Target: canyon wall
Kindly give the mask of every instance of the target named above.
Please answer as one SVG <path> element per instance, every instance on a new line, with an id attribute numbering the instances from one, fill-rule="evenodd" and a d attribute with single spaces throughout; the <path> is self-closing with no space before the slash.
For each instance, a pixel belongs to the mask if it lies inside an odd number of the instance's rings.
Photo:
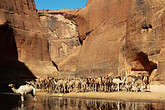
<path id="1" fill-rule="evenodd" d="M 117 0 L 113 1 L 107 0 L 88 0 L 87 5 L 84 9 L 80 10 L 76 15 L 76 21 L 78 28 L 79 33 L 79 37 L 83 43 L 78 57 L 77 70 L 77 76 L 89 76 L 105 74 L 108 75 L 125 75 L 143 73 L 147 72 L 150 76 L 150 80 L 153 82 L 165 83 L 165 79 L 164 59 L 164 50 L 165 18 L 165 0 Z"/>
<path id="2" fill-rule="evenodd" d="M 91 0 L 87 2 L 87 6 L 76 14 L 77 19 L 76 20 L 78 26 L 79 32 L 79 36 L 82 42 L 83 42 L 78 59 L 77 71 L 78 71 L 77 75 L 99 75 L 104 74 L 108 75 L 109 74 L 116 75 L 118 74 L 119 62 L 119 55 L 122 42 L 123 39 L 126 35 L 127 19 L 129 11 L 129 8 L 131 4 L 130 0 L 121 1 L 121 0 L 114 1 L 104 0 L 103 1 L 97 0 Z"/>
<path id="3" fill-rule="evenodd" d="M 77 77 L 86 76 L 111 75 L 120 75 L 122 76 L 132 74 L 139 74 L 147 72 L 150 76 L 150 80 L 155 84 L 165 84 L 164 54 L 165 52 L 164 40 L 165 28 L 165 0 L 115 0 L 112 1 L 108 0 L 88 0 L 86 7 L 83 9 L 73 9 L 51 10 L 40 10 L 36 11 L 34 0 L 29 1 L 27 0 L 22 1 L 20 0 L 2 0 L 0 3 L 0 79 L 16 79 L 31 78 L 44 76 L 47 74 L 56 74 L 58 70 L 62 74 L 72 75 L 76 74 Z"/>
<path id="4" fill-rule="evenodd" d="M 163 0 L 154 0 L 156 1 L 148 0 L 136 0 L 132 2 L 132 3 L 129 14 L 127 24 L 127 31 L 126 36 L 123 43 L 125 47 L 121 47 L 126 51 L 124 52 L 125 58 L 126 60 L 127 58 L 127 64 L 125 64 L 131 66 L 130 70 L 133 71 L 148 71 L 150 75 L 150 80 L 154 82 L 165 83 L 165 77 L 164 60 L 164 54 L 163 56 L 164 50 L 164 46 L 163 42 L 165 42 L 164 39 L 164 35 L 165 35 L 164 31 L 165 9 L 165 1 Z"/>
<path id="5" fill-rule="evenodd" d="M 49 51 L 51 58 L 51 59 L 53 62 L 57 67 L 61 74 L 65 73 L 66 74 L 72 74 L 76 72 L 77 58 L 80 48 L 80 44 L 78 36 L 78 31 L 76 23 L 74 21 L 75 17 L 75 13 L 76 13 L 81 9 L 66 9 L 50 10 L 46 9 L 44 10 L 38 10 L 38 15 L 39 13 L 40 20 L 46 31 L 48 35 L 49 47 Z"/>
<path id="6" fill-rule="evenodd" d="M 28 1 L 30 0 L 1 0 L 0 5 L 0 58 L 0 78 L 3 79 L 15 79 L 32 78 L 52 73 L 53 74 L 57 72 L 56 68 L 53 65 L 50 59 L 49 53 L 48 50 L 48 44 L 47 35 L 45 31 L 45 30 L 41 24 L 37 13 L 36 8 L 34 1 L 34 0 Z"/>

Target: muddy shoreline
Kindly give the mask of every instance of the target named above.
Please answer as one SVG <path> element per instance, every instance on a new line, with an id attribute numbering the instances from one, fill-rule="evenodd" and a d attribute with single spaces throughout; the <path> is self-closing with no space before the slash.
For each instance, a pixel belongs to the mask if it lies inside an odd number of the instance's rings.
<path id="1" fill-rule="evenodd" d="M 129 101 L 139 101 L 156 102 L 161 102 L 165 103 L 165 93 L 161 93 L 145 92 L 115 92 L 107 93 L 93 92 L 81 93 L 77 93 L 73 92 L 64 94 L 54 93 L 38 92 L 37 91 L 37 95 L 43 95 L 55 97 L 59 97 L 74 98 L 82 98 L 95 99 L 108 100 L 112 100 Z"/>

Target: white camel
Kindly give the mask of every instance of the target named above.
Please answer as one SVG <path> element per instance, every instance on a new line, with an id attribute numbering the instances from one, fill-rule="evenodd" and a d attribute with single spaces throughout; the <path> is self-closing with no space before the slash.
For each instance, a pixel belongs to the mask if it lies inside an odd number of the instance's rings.
<path id="1" fill-rule="evenodd" d="M 17 90 L 14 86 L 14 84 L 9 84 L 8 86 L 12 88 L 10 89 L 14 90 L 12 91 L 21 95 L 21 100 L 23 103 L 24 99 L 24 95 L 29 94 L 31 94 L 33 97 L 35 102 L 36 100 L 37 102 L 36 96 L 36 92 L 34 87 L 28 84 L 24 85 L 21 85 Z"/>
<path id="2" fill-rule="evenodd" d="M 118 78 L 114 78 L 112 81 L 113 84 L 116 85 L 117 85 L 117 90 L 120 91 L 120 84 L 123 84 L 124 83 L 126 78 L 124 76 L 124 79 L 122 81 L 121 79 L 117 77 Z"/>

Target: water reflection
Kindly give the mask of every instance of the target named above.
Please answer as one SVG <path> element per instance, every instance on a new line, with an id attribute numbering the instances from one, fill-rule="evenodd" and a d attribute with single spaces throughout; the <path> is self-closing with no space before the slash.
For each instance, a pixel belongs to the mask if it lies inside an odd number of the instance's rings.
<path id="1" fill-rule="evenodd" d="M 37 110 L 37 106 L 35 105 L 38 103 L 34 102 L 32 103 L 34 104 L 26 103 L 22 103 L 22 102 L 17 105 L 19 106 L 11 109 L 14 110 Z"/>
<path id="2" fill-rule="evenodd" d="M 46 109 L 52 110 L 56 109 L 61 110 L 158 110 L 164 110 L 165 108 L 165 103 L 154 103 L 138 102 L 134 102 L 116 101 L 104 100 L 100 100 L 92 99 L 94 100 L 89 99 L 85 99 L 69 98 L 54 98 L 46 97 L 41 100 L 43 101 L 41 101 L 45 108 Z"/>
<path id="3" fill-rule="evenodd" d="M 36 97 L 38 98 L 37 102 L 34 102 L 32 97 L 28 96 L 27 96 L 25 101 L 23 104 L 20 100 L 20 96 L 16 95 L 0 95 L 1 96 L 0 99 L 0 109 L 3 110 L 165 110 L 165 103 L 157 103 L 141 102 L 137 102 L 119 101 L 104 100 L 88 99 L 70 98 L 55 97 L 41 96 Z"/>

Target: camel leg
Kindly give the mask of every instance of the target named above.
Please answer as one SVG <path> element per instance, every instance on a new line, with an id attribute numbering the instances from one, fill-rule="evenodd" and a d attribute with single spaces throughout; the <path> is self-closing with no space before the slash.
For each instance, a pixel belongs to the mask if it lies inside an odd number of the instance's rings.
<path id="1" fill-rule="evenodd" d="M 23 103 L 24 99 L 24 96 L 22 94 L 21 96 L 21 100 Z"/>
<path id="2" fill-rule="evenodd" d="M 25 108 L 24 107 L 24 103 L 21 103 L 21 109 Z"/>
<path id="3" fill-rule="evenodd" d="M 109 85 L 108 88 L 109 89 L 108 92 L 112 92 L 111 89 L 111 85 Z"/>
<path id="4" fill-rule="evenodd" d="M 120 83 L 118 83 L 118 93 L 120 90 Z"/>
<path id="5" fill-rule="evenodd" d="M 108 91 L 106 92 L 111 92 L 110 87 L 110 85 L 108 85 Z"/>
<path id="6" fill-rule="evenodd" d="M 60 93 L 61 89 L 61 87 L 58 87 L 58 93 Z"/>
<path id="7" fill-rule="evenodd" d="M 58 87 L 56 85 L 55 89 L 55 93 L 58 92 Z"/>
<path id="8" fill-rule="evenodd" d="M 71 91 L 71 90 L 72 89 L 68 88 L 70 94 Z"/>
<path id="9" fill-rule="evenodd" d="M 95 92 L 97 92 L 97 84 L 95 84 Z"/>
<path id="10" fill-rule="evenodd" d="M 36 101 L 37 101 L 35 90 L 34 88 L 33 91 L 31 94 L 33 97 L 35 102 Z"/>
<path id="11" fill-rule="evenodd" d="M 145 84 L 145 93 L 147 90 L 147 84 Z"/>
<path id="12" fill-rule="evenodd" d="M 64 93 L 66 93 L 66 89 L 64 85 L 64 89 L 63 87 L 64 91 Z"/>
<path id="13" fill-rule="evenodd" d="M 35 96 L 32 92 L 31 94 L 33 97 L 35 102 L 36 100 L 37 102 L 36 94 Z"/>
<path id="14" fill-rule="evenodd" d="M 100 91 L 104 92 L 104 85 L 102 85 L 102 90 Z"/>
<path id="15" fill-rule="evenodd" d="M 104 92 L 107 92 L 107 85 L 105 85 L 104 88 Z"/>
<path id="16" fill-rule="evenodd" d="M 34 97 L 34 101 L 37 101 L 36 94 Z"/>

